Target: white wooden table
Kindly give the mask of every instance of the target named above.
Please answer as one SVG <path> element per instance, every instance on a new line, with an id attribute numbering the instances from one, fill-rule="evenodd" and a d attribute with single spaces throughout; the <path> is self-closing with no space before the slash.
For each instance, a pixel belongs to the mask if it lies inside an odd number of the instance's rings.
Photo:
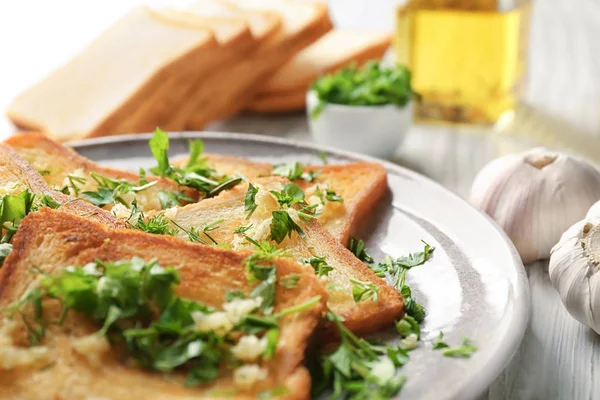
<path id="1" fill-rule="evenodd" d="M 483 128 L 413 126 L 395 161 L 430 177 L 466 197 L 475 174 L 486 162 L 502 154 L 522 150 L 538 143 L 584 153 L 600 162 L 600 144 L 593 138 L 600 135 L 600 0 L 536 0 L 534 8 L 531 37 L 529 79 L 524 101 L 536 108 L 533 114 L 528 107 L 519 111 L 517 121 L 500 133 Z M 504 372 L 490 388 L 486 399 L 582 400 L 600 399 L 600 337 L 578 323 L 567 314 L 549 280 L 545 261 L 528 266 L 532 299 L 532 313 L 528 330 L 518 353 Z M 4 56 L 0 71 L 0 107 L 4 108 L 16 94 L 67 59 L 96 36 L 104 27 L 139 0 L 80 1 L 72 0 L 20 0 L 0 2 L 0 53 Z M 334 19 L 341 25 L 389 29 L 393 21 L 393 6 L 397 0 L 329 0 L 332 5 Z M 269 117 L 244 116 L 213 124 L 209 129 L 278 135 L 300 140 L 309 140 L 304 115 Z M 0 119 L 0 139 L 9 135 L 13 130 L 5 119 Z M 552 121 L 539 114 L 552 115 Z"/>

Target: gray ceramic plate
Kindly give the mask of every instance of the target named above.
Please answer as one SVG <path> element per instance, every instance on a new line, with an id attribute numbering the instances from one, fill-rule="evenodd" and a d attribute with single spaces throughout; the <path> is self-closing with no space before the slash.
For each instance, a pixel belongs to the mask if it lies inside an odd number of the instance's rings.
<path id="1" fill-rule="evenodd" d="M 423 342 L 411 355 L 411 361 L 402 369 L 407 378 L 401 397 L 409 399 L 470 399 L 480 395 L 500 373 L 517 349 L 524 333 L 529 315 L 529 288 L 523 266 L 514 248 L 498 227 L 456 195 L 420 175 L 387 162 L 380 161 L 387 168 L 390 191 L 371 216 L 358 236 L 366 240 L 368 250 L 378 260 L 385 254 L 399 256 L 422 248 L 421 239 L 437 247 L 433 259 L 425 265 L 411 270 L 408 275 L 408 281 L 417 300 L 425 305 L 428 315 L 423 327 Z M 330 164 L 374 159 L 335 150 L 284 140 L 246 134 L 203 133 L 178 134 L 171 137 L 171 152 L 173 156 L 188 153 L 188 138 L 203 138 L 207 152 L 243 156 L 256 160 L 274 162 L 297 161 L 314 164 L 321 162 L 317 154 L 321 150 L 327 150 Z M 154 166 L 147 144 L 150 135 L 133 135 L 98 139 L 77 143 L 74 147 L 83 155 L 102 164 L 137 171 L 139 167 Z M 429 341 L 436 337 L 440 330 L 444 332 L 446 340 L 451 345 L 460 343 L 464 337 L 468 337 L 480 348 L 471 359 L 455 359 L 443 357 L 439 351 L 432 350 Z"/>

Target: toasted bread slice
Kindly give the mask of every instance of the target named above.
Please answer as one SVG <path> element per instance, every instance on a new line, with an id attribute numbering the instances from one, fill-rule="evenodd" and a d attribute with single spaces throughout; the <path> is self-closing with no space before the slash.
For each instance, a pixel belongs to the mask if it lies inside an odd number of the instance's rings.
<path id="1" fill-rule="evenodd" d="M 35 195 L 51 195 L 58 203 L 62 204 L 60 208 L 63 211 L 93 219 L 109 227 L 114 228 L 122 227 L 122 225 L 113 214 L 94 206 L 87 202 L 79 200 L 51 189 L 40 175 L 24 160 L 7 145 L 0 143 L 0 186 L 7 187 L 13 186 L 19 184 L 28 189 Z"/>
<path id="2" fill-rule="evenodd" d="M 328 188 L 344 199 L 343 203 L 337 202 L 326 202 L 318 219 L 319 223 L 341 243 L 346 245 L 350 237 L 358 231 L 361 223 L 383 196 L 387 189 L 387 174 L 385 168 L 376 163 L 360 162 L 340 165 L 310 166 L 304 169 L 319 172 L 312 183 L 301 179 L 293 181 L 304 190 L 309 204 L 321 204 L 321 199 L 316 195 L 317 189 L 322 191 Z M 267 163 L 255 162 L 243 158 L 223 155 L 206 154 L 209 166 L 213 167 L 218 173 L 230 175 L 240 175 L 252 180 L 256 178 L 271 175 L 273 166 Z M 187 163 L 187 157 L 174 161 L 178 166 Z"/>
<path id="3" fill-rule="evenodd" d="M 168 24 L 181 27 L 202 28 L 211 30 L 219 43 L 219 48 L 213 51 L 210 61 L 200 66 L 194 66 L 169 77 L 148 97 L 142 106 L 129 116 L 115 129 L 113 133 L 135 133 L 152 131 L 158 126 L 169 129 L 167 122 L 172 114 L 183 104 L 187 102 L 188 91 L 193 82 L 209 82 L 214 71 L 234 62 L 256 48 L 262 39 L 255 36 L 250 24 L 250 18 L 255 18 L 258 26 L 264 30 L 267 26 L 266 21 L 273 20 L 274 15 L 268 13 L 261 21 L 257 15 L 239 16 L 231 12 L 217 0 L 203 0 L 190 9 L 156 7 L 150 9 L 154 16 Z"/>
<path id="4" fill-rule="evenodd" d="M 82 178 L 86 181 L 80 184 L 74 183 L 80 189 L 77 194 L 70 188 L 71 195 L 78 196 L 82 190 L 97 190 L 98 185 L 91 176 L 92 172 L 111 179 L 123 179 L 136 185 L 140 180 L 140 175 L 130 172 L 101 166 L 81 156 L 71 149 L 39 133 L 23 133 L 11 137 L 4 142 L 11 147 L 36 170 L 43 172 L 43 177 L 50 186 L 59 189 L 70 183 L 68 177 L 70 175 Z M 196 201 L 201 196 L 197 191 L 187 188 L 181 187 L 170 179 L 160 177 L 146 176 L 148 182 L 157 182 L 152 186 L 137 193 L 131 192 L 127 194 L 131 197 L 128 201 L 135 199 L 142 210 L 161 210 L 161 204 L 158 195 L 160 191 L 182 193 Z"/>
<path id="5" fill-rule="evenodd" d="M 284 92 L 260 94 L 255 97 L 252 102 L 247 105 L 246 110 L 259 113 L 285 113 L 303 110 L 306 105 L 306 88 L 299 90 Z"/>
<path id="6" fill-rule="evenodd" d="M 332 28 L 325 3 L 297 0 L 235 0 L 229 2 L 241 12 L 254 11 L 275 11 L 281 16 L 281 28 L 261 44 L 255 51 L 229 68 L 224 68 L 211 78 L 212 84 L 193 87 L 189 98 L 172 116 L 167 128 L 171 130 L 181 130 L 185 128 L 201 131 L 208 122 L 224 118 L 244 108 L 264 82 L 279 68 L 299 51 L 319 38 Z"/>
<path id="7" fill-rule="evenodd" d="M 326 279 L 325 285 L 328 290 L 328 307 L 344 317 L 346 326 L 356 333 L 364 333 L 373 332 L 390 324 L 403 314 L 403 297 L 382 279 L 377 277 L 367 266 L 358 259 L 316 221 L 306 222 L 297 218 L 296 222 L 305 234 L 304 238 L 294 232 L 277 246 L 283 249 L 296 260 L 318 257 L 325 257 L 326 263 L 333 268 Z M 235 249 L 252 249 L 253 245 L 241 235 L 233 232 L 243 226 L 251 226 L 244 234 L 258 242 L 269 238 L 269 228 L 271 212 L 279 209 L 277 202 L 268 191 L 273 190 L 279 191 L 288 180 L 281 177 L 268 177 L 252 180 L 260 189 L 256 197 L 257 208 L 248 220 L 245 208 L 245 197 L 249 185 L 240 185 L 213 198 L 179 208 L 173 211 L 172 220 L 180 238 L 189 240 L 194 236 L 193 231 L 199 234 L 194 240 L 213 241 L 220 244 L 231 245 Z M 379 288 L 376 300 L 371 299 L 355 302 L 352 291 L 354 284 L 350 279 L 374 284 Z M 204 228 L 208 226 L 212 227 L 207 232 Z"/>
<path id="8" fill-rule="evenodd" d="M 310 376 L 301 363 L 308 338 L 324 313 L 326 294 L 314 274 L 291 260 L 278 259 L 274 261 L 278 278 L 293 273 L 299 276 L 298 284 L 292 289 L 276 285 L 275 311 L 303 303 L 320 295 L 322 301 L 307 310 L 279 319 L 280 337 L 274 357 L 262 364 L 268 371 L 268 377 L 258 383 L 252 391 L 231 391 L 235 388 L 229 368 L 223 368 L 219 377 L 206 385 L 188 389 L 184 385 L 184 375 L 176 372 L 165 376 L 143 370 L 123 361 L 112 348 L 100 356 L 100 363 L 93 364 L 73 350 L 74 339 L 99 330 L 87 319 L 73 311 L 61 326 L 50 326 L 42 342 L 49 350 L 49 367 L 43 369 L 22 367 L 0 373 L 0 397 L 16 399 L 88 399 L 93 398 L 128 399 L 134 398 L 155 399 L 207 399 L 220 398 L 218 394 L 228 391 L 233 399 L 255 399 L 258 393 L 286 386 L 287 391 L 279 398 L 292 399 L 308 399 L 310 389 Z M 95 260 L 114 261 L 138 257 L 149 260 L 155 257 L 162 266 L 177 266 L 182 281 L 176 289 L 178 295 L 221 309 L 227 292 L 237 289 L 247 294 L 256 286 L 248 284 L 243 263 L 249 252 L 239 252 L 184 242 L 179 239 L 125 230 L 108 231 L 104 226 L 85 219 L 47 209 L 43 209 L 25 219 L 14 241 L 14 250 L 5 262 L 0 283 L 0 309 L 17 300 L 36 281 L 37 275 L 30 273 L 33 267 L 51 275 L 70 265 L 84 265 Z M 27 334 L 23 327 L 15 336 Z"/>
<path id="9" fill-rule="evenodd" d="M 212 62 L 214 52 L 219 46 L 211 31 L 205 28 L 195 28 L 176 26 L 160 20 L 143 7 L 137 7 L 121 18 L 76 57 L 15 99 L 8 109 L 8 117 L 18 126 L 24 129 L 43 131 L 59 141 L 66 141 L 113 133 L 114 128 L 144 103 L 147 98 L 168 77 L 188 69 L 199 68 Z"/>
<path id="10" fill-rule="evenodd" d="M 350 29 L 337 29 L 331 31 L 296 55 L 296 56 L 280 69 L 273 76 L 260 91 L 259 97 L 269 94 L 286 93 L 297 91 L 306 91 L 311 83 L 321 75 L 338 69 L 350 63 L 362 64 L 370 60 L 382 58 L 392 42 L 390 34 L 366 30 Z"/>

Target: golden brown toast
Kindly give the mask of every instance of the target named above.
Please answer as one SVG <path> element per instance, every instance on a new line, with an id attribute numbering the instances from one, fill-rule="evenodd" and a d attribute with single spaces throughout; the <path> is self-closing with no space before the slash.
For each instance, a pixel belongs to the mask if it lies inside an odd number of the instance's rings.
<path id="1" fill-rule="evenodd" d="M 39 133 L 21 133 L 7 139 L 5 143 L 10 146 L 37 171 L 42 173 L 47 184 L 56 189 L 60 189 L 69 184 L 78 186 L 79 192 L 89 190 L 97 190 L 98 185 L 90 175 L 93 173 L 116 180 L 122 179 L 137 185 L 140 180 L 140 175 L 130 172 L 101 166 L 81 156 L 71 149 Z M 170 179 L 161 177 L 147 176 L 149 182 L 157 181 L 154 185 L 137 193 L 130 192 L 128 202 L 135 199 L 142 210 L 161 210 L 161 205 L 158 192 L 163 191 L 184 194 L 195 201 L 200 197 L 199 193 L 192 189 L 182 187 Z M 85 183 L 77 183 L 71 184 L 68 179 L 69 175 L 84 179 Z M 72 189 L 68 188 L 71 195 L 80 196 Z"/>
<path id="2" fill-rule="evenodd" d="M 7 145 L 0 143 L 0 186 L 6 187 L 16 184 L 20 184 L 29 189 L 33 194 L 40 195 L 46 194 L 51 196 L 61 204 L 60 210 L 92 219 L 114 228 L 121 227 L 121 223 L 111 213 L 94 206 L 87 202 L 79 200 L 51 189 L 40 175 L 24 160 L 12 149 Z"/>
<path id="3" fill-rule="evenodd" d="M 308 171 L 321 171 L 312 183 L 302 179 L 294 180 L 296 184 L 304 190 L 309 204 L 319 203 L 320 199 L 314 196 L 317 186 L 322 190 L 329 188 L 342 197 L 344 202 L 327 202 L 318 221 L 337 239 L 345 246 L 348 242 L 349 238 L 357 232 L 361 223 L 387 191 L 387 174 L 385 168 L 376 163 L 359 162 L 350 164 L 336 165 L 314 166 L 303 167 Z M 206 154 L 209 166 L 213 168 L 219 173 L 229 175 L 240 175 L 252 180 L 258 177 L 271 175 L 273 168 L 272 164 L 252 161 L 241 157 Z M 177 165 L 182 165 L 188 162 L 186 157 L 173 162 Z"/>
<path id="4" fill-rule="evenodd" d="M 328 307 L 345 318 L 345 326 L 357 333 L 373 332 L 390 324 L 403 314 L 403 297 L 382 279 L 378 277 L 315 220 L 308 222 L 297 220 L 296 222 L 305 233 L 305 238 L 301 238 L 296 232 L 285 238 L 277 247 L 283 249 L 296 260 L 324 257 L 327 264 L 333 269 L 326 278 L 322 278 L 328 291 Z M 252 226 L 244 234 L 256 241 L 268 240 L 270 219 L 272 211 L 279 210 L 278 202 L 267 191 L 272 190 L 279 191 L 288 180 L 281 177 L 269 177 L 251 180 L 260 189 L 256 197 L 257 208 L 248 220 L 245 208 L 245 200 L 248 184 L 240 185 L 215 197 L 196 203 L 177 208 L 171 218 L 178 231 L 177 235 L 181 238 L 190 240 L 196 233 L 201 241 L 213 240 L 222 245 L 231 245 L 235 250 L 255 248 L 252 244 L 234 231 L 242 226 Z M 367 299 L 355 303 L 352 292 L 354 284 L 350 279 L 375 284 L 378 288 L 377 300 Z M 202 231 L 208 226 L 215 228 L 208 230 L 210 237 Z"/>
<path id="5" fill-rule="evenodd" d="M 175 290 L 178 295 L 220 309 L 225 301 L 226 292 L 233 290 L 249 293 L 254 285 L 248 284 L 243 263 L 249 252 L 239 252 L 184 242 L 179 239 L 126 230 L 109 231 L 102 225 L 85 219 L 48 209 L 44 209 L 25 218 L 14 242 L 14 249 L 5 262 L 0 282 L 0 309 L 20 298 L 38 277 L 30 271 L 34 267 L 46 273 L 55 273 L 70 265 L 84 265 L 95 260 L 114 261 L 138 257 L 148 260 L 156 257 L 160 265 L 177 267 L 182 281 Z M 62 326 L 50 325 L 41 344 L 49 350 L 44 368 L 22 367 L 0 372 L 0 398 L 23 399 L 88 399 L 95 398 L 124 399 L 213 399 L 234 388 L 230 370 L 224 367 L 217 379 L 203 386 L 188 389 L 184 385 L 184 375 L 176 372 L 165 375 L 155 372 L 147 372 L 124 361 L 112 348 L 100 355 L 100 364 L 92 363 L 73 349 L 74 340 L 98 330 L 88 319 L 71 311 Z M 324 313 L 326 294 L 312 272 L 288 259 L 275 259 L 277 278 L 293 273 L 300 277 L 297 286 L 286 289 L 277 283 L 275 311 L 302 303 L 321 295 L 321 302 L 303 311 L 279 319 L 281 332 L 275 355 L 272 359 L 262 363 L 268 369 L 268 377 L 248 392 L 229 393 L 227 399 L 255 399 L 258 393 L 282 387 L 288 390 L 278 398 L 291 399 L 309 399 L 310 377 L 302 362 L 307 340 Z M 26 332 L 22 325 L 14 336 L 25 338 Z"/>

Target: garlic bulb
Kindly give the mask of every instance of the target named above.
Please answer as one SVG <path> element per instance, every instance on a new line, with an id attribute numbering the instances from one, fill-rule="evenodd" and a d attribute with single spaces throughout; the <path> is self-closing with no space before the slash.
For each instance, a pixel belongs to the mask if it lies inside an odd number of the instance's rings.
<path id="1" fill-rule="evenodd" d="M 600 199 L 600 173 L 592 166 L 583 161 L 564 154 L 551 152 L 545 149 L 534 149 L 524 153 L 508 155 L 497 159 L 485 166 L 476 177 L 471 190 L 471 201 L 474 206 L 491 216 L 504 230 L 513 242 L 525 264 L 532 261 L 549 257 L 551 248 L 555 245 L 564 231 L 575 222 L 583 218 L 590 206 Z"/>
<path id="2" fill-rule="evenodd" d="M 578 321 L 600 333 L 600 212 L 600 201 L 590 209 L 585 219 L 575 224 L 564 233 L 559 242 L 552 250 L 549 267 L 550 278 L 568 312 Z"/>

